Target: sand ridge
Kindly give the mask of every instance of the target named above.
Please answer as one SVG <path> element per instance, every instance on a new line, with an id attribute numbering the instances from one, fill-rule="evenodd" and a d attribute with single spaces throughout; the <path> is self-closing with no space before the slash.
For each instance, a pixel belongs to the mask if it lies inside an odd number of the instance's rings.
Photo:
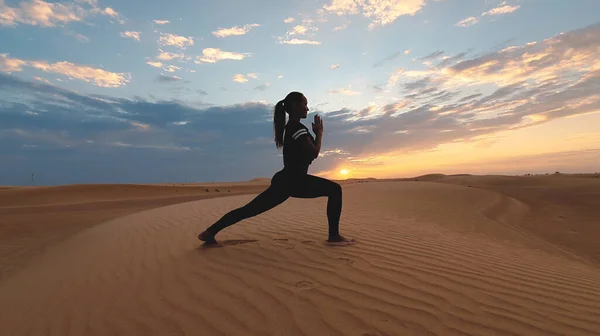
<path id="1" fill-rule="evenodd" d="M 528 205 L 491 191 L 457 185 L 426 182 L 413 183 L 381 182 L 344 185 L 342 232 L 359 240 L 358 244 L 346 247 L 328 247 L 323 243 L 326 233 L 325 201 L 291 199 L 273 210 L 227 229 L 219 236 L 225 248 L 204 248 L 195 238 L 196 234 L 226 212 L 249 201 L 254 195 L 240 195 L 174 204 L 120 217 L 77 233 L 68 240 L 50 247 L 45 254 L 0 283 L 0 323 L 8 335 L 58 334 L 63 335 L 250 335 L 596 335 L 600 333 L 600 267 L 579 260 L 560 248 L 531 238 L 531 234 L 510 224 L 527 217 L 531 210 Z"/>

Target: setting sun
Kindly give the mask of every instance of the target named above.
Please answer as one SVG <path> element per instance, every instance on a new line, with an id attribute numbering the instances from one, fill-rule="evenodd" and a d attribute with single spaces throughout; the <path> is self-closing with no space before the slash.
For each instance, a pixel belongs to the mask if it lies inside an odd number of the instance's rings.
<path id="1" fill-rule="evenodd" d="M 350 171 L 346 169 L 342 169 L 341 171 L 340 169 L 340 174 L 343 175 L 347 175 L 349 172 Z"/>

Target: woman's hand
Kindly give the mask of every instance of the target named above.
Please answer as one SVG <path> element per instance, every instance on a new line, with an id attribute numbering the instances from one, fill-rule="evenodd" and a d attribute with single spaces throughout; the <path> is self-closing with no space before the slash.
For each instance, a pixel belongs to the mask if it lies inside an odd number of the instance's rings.
<path id="1" fill-rule="evenodd" d="M 312 128 L 313 132 L 317 135 L 322 135 L 323 133 L 323 122 L 320 116 L 319 115 L 315 115 L 314 117 L 314 121 L 312 124 Z"/>

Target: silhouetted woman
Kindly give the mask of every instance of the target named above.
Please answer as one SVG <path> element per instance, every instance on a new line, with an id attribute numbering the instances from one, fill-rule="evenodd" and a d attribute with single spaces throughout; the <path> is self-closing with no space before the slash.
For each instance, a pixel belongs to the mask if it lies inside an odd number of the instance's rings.
<path id="1" fill-rule="evenodd" d="M 283 147 L 283 157 L 284 167 L 273 176 L 269 187 L 247 204 L 226 214 L 211 226 L 198 235 L 199 239 L 209 244 L 216 244 L 215 236 L 223 229 L 240 221 L 260 214 L 269 210 L 282 203 L 290 197 L 303 198 L 314 198 L 327 196 L 328 242 L 351 243 L 355 240 L 347 239 L 339 234 L 339 223 L 342 206 L 342 188 L 338 183 L 319 177 L 308 174 L 308 168 L 314 159 L 318 157 L 321 147 L 323 131 L 323 122 L 319 116 L 315 115 L 312 127 L 316 137 L 312 136 L 300 120 L 306 118 L 309 109 L 307 99 L 301 92 L 290 92 L 285 99 L 278 102 L 274 110 L 274 122 L 275 144 L 278 149 Z M 289 120 L 286 124 L 286 111 L 289 116 Z"/>

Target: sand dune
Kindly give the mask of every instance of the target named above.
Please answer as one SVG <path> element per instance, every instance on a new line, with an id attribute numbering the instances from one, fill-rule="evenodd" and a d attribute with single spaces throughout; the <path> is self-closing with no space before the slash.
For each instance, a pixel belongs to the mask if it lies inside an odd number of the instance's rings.
<path id="1" fill-rule="evenodd" d="M 31 259 L 44 252 L 47 247 L 57 243 L 80 231 L 108 220 L 145 210 L 162 206 L 195 200 L 260 192 L 266 188 L 265 184 L 251 183 L 246 185 L 221 183 L 218 188 L 213 184 L 196 185 L 183 187 L 179 184 L 170 186 L 162 185 L 114 185 L 110 184 L 100 185 L 73 185 L 46 187 L 14 187 L 0 190 L 0 257 L 0 280 L 23 266 Z"/>
<path id="2" fill-rule="evenodd" d="M 175 204 L 127 215 L 81 231 L 64 242 L 51 246 L 44 254 L 0 283 L 0 323 L 4 335 L 397 335 L 600 335 L 600 267 L 579 255 L 529 232 L 520 223 L 532 213 L 532 205 L 493 191 L 448 183 L 418 182 L 377 182 L 344 185 L 343 233 L 360 241 L 352 247 L 326 247 L 325 199 L 302 200 L 291 199 L 275 209 L 231 227 L 219 236 L 225 247 L 205 248 L 196 239 L 196 234 L 227 211 L 250 200 L 254 195 L 240 195 Z"/>

